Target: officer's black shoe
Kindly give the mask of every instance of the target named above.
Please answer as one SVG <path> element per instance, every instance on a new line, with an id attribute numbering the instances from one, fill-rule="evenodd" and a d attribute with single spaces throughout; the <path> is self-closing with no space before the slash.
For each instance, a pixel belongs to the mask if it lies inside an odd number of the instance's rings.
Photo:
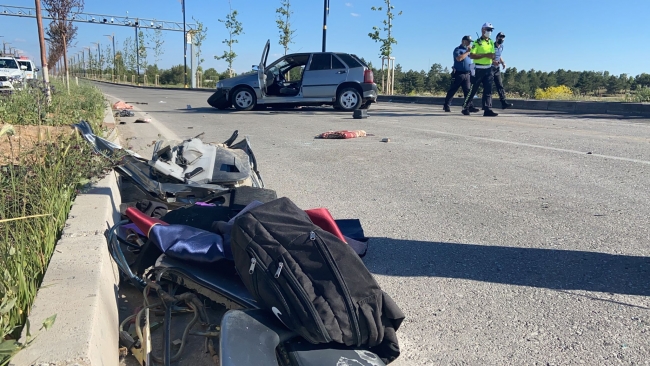
<path id="1" fill-rule="evenodd" d="M 495 117 L 499 115 L 490 109 L 488 109 L 484 111 L 484 116 L 489 117 Z"/>
<path id="2" fill-rule="evenodd" d="M 463 109 L 462 112 L 462 114 L 467 116 L 470 115 L 470 111 L 467 109 Z"/>
<path id="3" fill-rule="evenodd" d="M 503 102 L 501 103 L 502 105 L 502 109 L 506 109 L 511 107 L 514 105 L 511 103 L 507 102 Z"/>
<path id="4" fill-rule="evenodd" d="M 446 105 L 443 107 L 444 112 L 451 112 L 450 107 Z"/>
<path id="5" fill-rule="evenodd" d="M 469 112 L 474 113 L 476 113 L 480 111 L 479 109 L 474 107 L 470 107 L 469 110 Z"/>

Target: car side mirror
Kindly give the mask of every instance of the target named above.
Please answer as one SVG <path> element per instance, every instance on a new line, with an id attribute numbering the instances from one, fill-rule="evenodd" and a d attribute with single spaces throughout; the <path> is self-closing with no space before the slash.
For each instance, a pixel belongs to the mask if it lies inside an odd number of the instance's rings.
<path id="1" fill-rule="evenodd" d="M 21 64 L 20 69 L 23 71 L 27 70 L 27 66 L 23 65 L 22 66 Z"/>
<path id="2" fill-rule="evenodd" d="M 252 69 L 253 71 L 257 71 L 259 70 L 259 66 L 257 65 L 252 65 Z"/>
<path id="3" fill-rule="evenodd" d="M 40 68 L 35 68 L 34 70 L 35 72 L 39 72 L 40 70 Z"/>

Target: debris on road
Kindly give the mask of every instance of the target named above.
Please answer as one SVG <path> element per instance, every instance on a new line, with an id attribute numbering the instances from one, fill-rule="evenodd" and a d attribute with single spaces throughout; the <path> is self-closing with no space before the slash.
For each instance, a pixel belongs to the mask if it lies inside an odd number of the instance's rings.
<path id="1" fill-rule="evenodd" d="M 115 116 L 118 117 L 133 117 L 136 115 L 130 110 L 126 109 L 122 109 L 115 113 Z"/>
<path id="2" fill-rule="evenodd" d="M 384 138 L 380 141 L 386 143 L 391 142 L 391 139 L 389 138 Z"/>
<path id="3" fill-rule="evenodd" d="M 330 131 L 322 133 L 315 138 L 323 139 L 351 139 L 361 137 L 366 137 L 367 133 L 363 130 L 343 130 L 339 131 Z"/>
<path id="4" fill-rule="evenodd" d="M 140 118 L 139 118 L 135 120 L 135 123 L 150 123 L 152 121 L 151 118 L 147 118 L 144 117 Z"/>
<path id="5" fill-rule="evenodd" d="M 133 109 L 133 106 L 122 101 L 117 101 L 119 102 L 114 103 L 112 107 L 113 110 L 123 110 L 127 109 L 129 110 Z"/>
<path id="6" fill-rule="evenodd" d="M 365 119 L 369 117 L 367 109 L 358 109 L 353 112 L 353 118 L 356 119 Z"/>
<path id="7" fill-rule="evenodd" d="M 159 101 L 159 104 L 166 104 L 166 102 L 164 101 Z"/>

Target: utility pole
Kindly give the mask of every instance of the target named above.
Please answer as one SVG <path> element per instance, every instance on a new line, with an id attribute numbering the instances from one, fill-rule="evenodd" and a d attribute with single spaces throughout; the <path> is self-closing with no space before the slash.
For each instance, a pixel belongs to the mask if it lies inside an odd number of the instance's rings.
<path id="1" fill-rule="evenodd" d="M 116 62 L 115 44 L 115 40 L 114 33 L 111 35 L 104 35 L 108 37 L 112 40 L 113 50 L 113 77 L 111 81 L 114 82 L 115 76 L 117 75 Z"/>
<path id="2" fill-rule="evenodd" d="M 47 62 L 44 34 L 42 19 L 41 8 L 41 0 L 35 0 L 36 14 L 38 31 L 39 39 L 40 51 L 42 67 L 43 77 L 45 84 L 47 105 L 51 105 L 51 93 L 49 83 L 49 76 Z"/>
<path id="3" fill-rule="evenodd" d="M 186 26 L 185 5 L 185 0 L 181 0 L 182 4 L 183 22 L 183 31 L 184 37 L 183 35 L 184 49 L 184 87 L 188 89 L 187 76 L 187 43 L 186 36 L 187 38 Z"/>
<path id="4" fill-rule="evenodd" d="M 327 23 L 327 19 L 329 12 L 329 0 L 324 0 L 324 9 L 323 26 L 322 47 L 322 52 L 326 52 L 326 41 Z"/>
<path id="5" fill-rule="evenodd" d="M 136 18 L 135 26 L 135 30 L 136 50 L 135 48 L 136 56 L 136 61 L 137 71 L 136 80 L 136 84 L 139 84 L 140 67 L 139 56 L 139 45 L 138 26 L 138 21 Z"/>

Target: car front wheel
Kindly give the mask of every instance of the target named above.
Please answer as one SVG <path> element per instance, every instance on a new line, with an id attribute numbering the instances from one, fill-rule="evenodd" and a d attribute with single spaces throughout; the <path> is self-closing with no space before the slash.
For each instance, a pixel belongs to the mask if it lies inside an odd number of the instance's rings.
<path id="1" fill-rule="evenodd" d="M 237 110 L 248 111 L 252 110 L 256 105 L 256 95 L 252 90 L 248 88 L 243 87 L 235 90 L 232 95 L 232 101 L 234 106 Z"/>
<path id="2" fill-rule="evenodd" d="M 362 100 L 360 93 L 354 88 L 350 87 L 351 88 L 345 88 L 340 91 L 337 97 L 335 107 L 339 107 L 337 108 L 344 111 L 352 111 L 357 109 L 361 106 Z"/>

